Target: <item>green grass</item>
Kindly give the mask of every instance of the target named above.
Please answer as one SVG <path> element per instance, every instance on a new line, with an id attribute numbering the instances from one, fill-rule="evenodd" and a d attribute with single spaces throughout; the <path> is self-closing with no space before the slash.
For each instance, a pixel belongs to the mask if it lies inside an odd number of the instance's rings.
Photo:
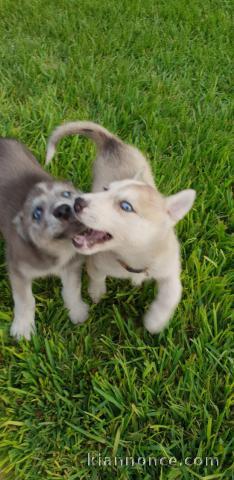
<path id="1" fill-rule="evenodd" d="M 184 296 L 167 330 L 158 336 L 150 336 L 139 321 L 156 293 L 152 283 L 136 289 L 126 282 L 109 279 L 107 297 L 98 306 L 91 306 L 89 320 L 83 326 L 75 327 L 70 322 L 61 300 L 59 280 L 35 281 L 34 290 L 37 302 L 37 334 L 30 343 L 22 341 L 17 344 L 8 336 L 12 314 L 12 300 L 1 242 L 0 269 L 0 411 L 1 415 L 0 448 L 2 478 L 15 480 L 136 479 L 212 479 L 231 478 L 231 346 L 231 228 L 229 223 L 232 207 L 230 186 L 231 120 L 231 5 L 227 0 L 124 0 L 48 1 L 36 0 L 2 0 L 0 14 L 0 135 L 16 137 L 28 145 L 40 161 L 44 163 L 46 138 L 55 126 L 64 120 L 93 119 L 145 151 L 151 163 L 157 185 L 166 195 L 191 186 L 198 192 L 194 209 L 177 228 L 182 245 Z M 90 188 L 93 147 L 88 141 L 74 138 L 64 140 L 59 146 L 59 155 L 51 168 L 54 174 L 72 179 L 75 184 L 86 191 Z M 219 466 L 186 466 L 90 467 L 87 463 L 88 452 L 100 452 L 102 456 L 175 457 L 180 461 L 188 457 L 217 457 Z M 84 296 L 88 301 L 86 276 L 84 278 Z"/>

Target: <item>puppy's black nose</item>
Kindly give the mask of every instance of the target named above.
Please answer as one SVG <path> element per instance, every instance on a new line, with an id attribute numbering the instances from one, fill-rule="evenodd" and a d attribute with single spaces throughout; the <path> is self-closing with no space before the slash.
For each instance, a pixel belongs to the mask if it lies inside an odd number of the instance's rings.
<path id="1" fill-rule="evenodd" d="M 53 215 L 58 219 L 63 220 L 67 220 L 71 217 L 72 211 L 70 206 L 66 204 L 63 204 L 59 206 L 53 211 Z"/>
<path id="2" fill-rule="evenodd" d="M 76 198 L 74 206 L 74 209 L 76 213 L 80 213 L 87 205 L 87 201 L 83 198 L 81 197 L 77 197 L 79 198 Z"/>

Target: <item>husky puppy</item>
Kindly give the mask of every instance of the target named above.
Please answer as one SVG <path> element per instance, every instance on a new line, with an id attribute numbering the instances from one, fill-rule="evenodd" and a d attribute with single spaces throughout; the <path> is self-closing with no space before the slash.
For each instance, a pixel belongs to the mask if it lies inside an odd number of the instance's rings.
<path id="1" fill-rule="evenodd" d="M 75 201 L 75 208 L 77 219 L 87 227 L 86 231 L 73 237 L 73 243 L 80 254 L 88 256 L 87 268 L 90 279 L 89 292 L 94 302 L 98 302 L 101 297 L 106 291 L 105 283 L 106 275 L 121 278 L 130 278 L 135 284 L 139 284 L 149 277 L 158 281 L 158 294 L 144 318 L 144 324 L 148 331 L 152 333 L 160 332 L 167 324 L 180 300 L 182 290 L 180 278 L 181 265 L 179 244 L 173 228 L 178 221 L 182 219 L 192 206 L 195 198 L 195 191 L 190 189 L 182 191 L 168 197 L 163 196 L 156 188 L 150 168 L 144 156 L 135 148 L 124 143 L 104 128 L 92 122 L 72 122 L 61 126 L 56 129 L 49 140 L 47 154 L 47 163 L 51 159 L 55 151 L 56 143 L 65 135 L 78 134 L 90 137 L 97 145 L 98 153 L 94 166 L 94 172 L 93 193 L 81 194 Z"/>
<path id="2" fill-rule="evenodd" d="M 75 218 L 73 205 L 79 193 L 70 183 L 57 181 L 44 171 L 34 157 L 26 147 L 17 141 L 12 139 L 0 138 L 0 230 L 6 242 L 6 254 L 14 301 L 14 320 L 11 327 L 11 334 L 18 339 L 23 336 L 28 340 L 35 329 L 34 317 L 35 303 L 31 287 L 33 279 L 53 274 L 60 276 L 63 283 L 63 295 L 65 303 L 70 312 L 71 320 L 75 323 L 83 322 L 87 316 L 87 305 L 82 301 L 80 291 L 80 268 L 82 260 L 72 244 L 72 237 L 82 232 L 83 226 Z"/>

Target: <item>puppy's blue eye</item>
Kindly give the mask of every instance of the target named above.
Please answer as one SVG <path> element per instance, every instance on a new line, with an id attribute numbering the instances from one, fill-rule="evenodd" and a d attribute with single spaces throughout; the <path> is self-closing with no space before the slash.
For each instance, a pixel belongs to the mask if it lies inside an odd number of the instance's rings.
<path id="1" fill-rule="evenodd" d="M 41 220 L 43 212 L 43 209 L 40 207 L 36 207 L 34 210 L 32 215 L 34 220 L 36 220 L 38 222 Z"/>
<path id="2" fill-rule="evenodd" d="M 65 191 L 62 193 L 62 197 L 66 198 L 70 198 L 71 196 L 71 192 L 67 191 Z"/>
<path id="3" fill-rule="evenodd" d="M 126 212 L 134 212 L 134 210 L 132 206 L 129 202 L 125 201 L 121 201 L 123 202 L 120 202 L 120 205 L 121 209 L 125 211 Z"/>

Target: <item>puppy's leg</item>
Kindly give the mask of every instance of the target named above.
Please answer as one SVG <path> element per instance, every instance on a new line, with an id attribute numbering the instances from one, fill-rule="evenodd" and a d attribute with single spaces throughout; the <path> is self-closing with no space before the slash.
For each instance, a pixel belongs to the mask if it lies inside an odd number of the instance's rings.
<path id="1" fill-rule="evenodd" d="M 91 298 L 94 303 L 98 303 L 102 296 L 105 295 L 106 291 L 105 275 L 95 266 L 95 263 L 91 257 L 89 257 L 87 261 L 87 270 L 89 278 L 89 284 L 88 291 Z"/>
<path id="2" fill-rule="evenodd" d="M 14 319 L 10 331 L 11 335 L 18 339 L 23 337 L 29 340 L 31 336 L 35 329 L 35 324 L 34 320 L 35 312 L 35 300 L 32 293 L 31 280 L 28 279 L 15 272 L 11 271 L 10 273 L 10 277 L 12 288 L 14 303 Z"/>
<path id="3" fill-rule="evenodd" d="M 158 295 L 156 299 L 152 304 L 149 310 L 146 314 L 144 318 L 144 324 L 147 330 L 152 334 L 157 333 L 163 330 L 169 321 L 172 315 L 180 300 L 181 296 L 182 288 L 180 280 L 179 275 L 175 274 L 167 278 L 158 281 Z"/>
<path id="4" fill-rule="evenodd" d="M 88 312 L 89 308 L 87 304 L 82 300 L 81 293 L 81 270 L 82 266 L 81 262 L 75 262 L 75 266 L 70 263 L 61 271 L 60 275 L 63 285 L 62 293 L 65 304 L 69 311 L 71 321 L 75 324 L 82 323 L 88 318 Z"/>

